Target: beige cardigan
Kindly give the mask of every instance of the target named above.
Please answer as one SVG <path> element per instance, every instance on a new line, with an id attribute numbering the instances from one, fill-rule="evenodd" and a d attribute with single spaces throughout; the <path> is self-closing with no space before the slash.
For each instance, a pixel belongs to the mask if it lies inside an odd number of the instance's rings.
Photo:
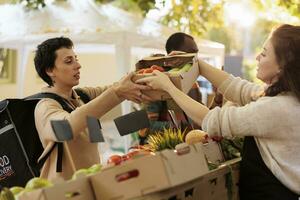
<path id="1" fill-rule="evenodd" d="M 300 103 L 296 97 L 289 92 L 280 94 L 273 97 L 260 97 L 257 95 L 264 91 L 262 87 L 236 77 L 230 76 L 219 88 L 219 92 L 221 92 L 227 100 L 237 103 L 240 107 L 232 106 L 226 106 L 221 108 L 217 107 L 211 110 L 205 117 L 202 123 L 202 128 L 211 135 L 223 135 L 224 137 L 241 136 L 254 136 L 261 155 L 266 165 L 279 180 L 288 188 L 298 194 L 300 194 L 300 115 Z"/>
<path id="2" fill-rule="evenodd" d="M 41 177 L 51 179 L 57 178 L 70 179 L 73 173 L 80 168 L 86 168 L 96 163 L 100 163 L 100 158 L 98 150 L 98 145 L 94 143 L 90 143 L 89 140 L 86 129 L 86 116 L 91 116 L 99 118 L 118 104 L 122 102 L 122 101 L 110 87 L 103 87 L 91 88 L 85 87 L 87 88 L 82 88 L 89 96 L 92 100 L 88 103 L 84 104 L 78 95 L 73 90 L 73 98 L 69 98 L 62 94 L 57 94 L 68 100 L 69 103 L 75 110 L 71 113 L 66 112 L 57 101 L 47 98 L 40 100 L 35 109 L 35 123 L 40 139 L 45 150 L 41 156 L 40 159 L 48 152 L 57 140 L 51 127 L 50 120 L 58 120 L 67 119 L 71 126 L 73 133 L 73 140 L 63 143 L 64 148 L 62 172 L 57 174 L 56 170 L 57 148 L 54 149 L 42 168 L 41 173 Z M 43 88 L 41 92 L 53 92 L 51 88 Z"/>

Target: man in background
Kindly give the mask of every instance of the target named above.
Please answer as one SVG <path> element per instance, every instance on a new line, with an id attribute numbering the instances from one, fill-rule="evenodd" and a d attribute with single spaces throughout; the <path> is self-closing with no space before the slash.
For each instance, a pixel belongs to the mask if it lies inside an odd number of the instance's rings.
<path id="1" fill-rule="evenodd" d="M 165 128 L 169 128 L 175 126 L 172 123 L 168 110 L 173 110 L 175 114 L 178 124 L 180 124 L 182 129 L 188 128 L 192 125 L 193 127 L 197 127 L 197 125 L 187 118 L 185 114 L 174 101 L 172 99 L 164 101 L 158 101 L 152 102 L 148 104 L 144 104 L 144 108 L 147 112 L 150 123 L 150 128 L 140 130 L 139 133 L 140 144 L 146 143 L 147 136 L 152 133 L 162 130 Z M 173 54 L 179 51 L 189 53 L 197 53 L 198 49 L 197 45 L 192 36 L 181 32 L 178 32 L 173 34 L 167 39 L 165 47 L 167 54 Z M 199 85 L 196 81 L 195 83 L 189 92 L 188 95 L 198 102 L 201 102 L 201 94 L 199 89 Z"/>

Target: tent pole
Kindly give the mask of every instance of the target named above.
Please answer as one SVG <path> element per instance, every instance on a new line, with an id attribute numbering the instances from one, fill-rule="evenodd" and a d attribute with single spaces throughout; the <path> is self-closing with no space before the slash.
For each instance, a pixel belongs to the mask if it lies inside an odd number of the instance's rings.
<path id="1" fill-rule="evenodd" d="M 131 61 L 131 45 L 127 42 L 126 38 L 126 33 L 122 33 L 120 42 L 115 45 L 115 56 L 117 65 L 117 69 L 118 77 L 119 79 L 129 72 L 130 71 Z M 130 101 L 124 101 L 121 106 L 122 106 L 122 115 L 126 114 L 131 112 L 131 105 L 132 105 Z M 128 136 L 123 136 L 124 140 L 124 150 L 126 154 L 131 144 L 131 135 L 126 135 Z"/>
<path id="2" fill-rule="evenodd" d="M 125 43 L 127 42 L 122 42 L 124 43 L 118 44 L 115 47 L 115 52 L 117 67 L 118 78 L 120 79 L 121 78 L 129 72 L 130 72 L 131 60 L 131 46 L 127 44 Z M 122 104 L 122 114 L 126 114 L 130 112 L 131 112 L 131 102 L 127 101 L 124 101 Z"/>
<path id="3" fill-rule="evenodd" d="M 29 54 L 29 50 L 27 48 L 23 46 L 24 47 L 18 48 L 18 61 L 17 78 L 17 95 L 19 98 L 23 98 L 24 96 L 25 83 L 26 73 L 26 66 L 28 59 Z"/>

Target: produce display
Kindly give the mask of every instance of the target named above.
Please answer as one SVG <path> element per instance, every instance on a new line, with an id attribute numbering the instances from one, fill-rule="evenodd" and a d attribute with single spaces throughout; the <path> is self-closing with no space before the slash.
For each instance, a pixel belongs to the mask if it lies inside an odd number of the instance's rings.
<path id="1" fill-rule="evenodd" d="M 26 184 L 25 188 L 17 186 L 16 186 L 9 188 L 3 188 L 0 195 L 0 200 L 13 200 L 18 199 L 18 196 L 28 192 L 34 191 L 34 190 L 53 186 L 53 183 L 46 179 L 36 177 L 31 179 L 26 183 Z"/>
<path id="2" fill-rule="evenodd" d="M 86 169 L 82 168 L 84 169 L 80 169 L 75 172 L 72 177 L 72 180 L 74 180 L 83 176 L 91 175 L 101 171 L 102 167 L 102 165 L 100 164 L 95 164 L 90 167 Z"/>
<path id="3" fill-rule="evenodd" d="M 182 67 L 186 64 L 188 63 L 192 63 L 194 58 L 196 54 L 194 53 L 176 52 L 176 54 L 170 55 L 161 55 L 163 54 L 157 55 L 153 55 L 149 57 L 146 57 L 140 60 L 136 63 L 136 69 L 140 70 L 138 69 L 148 68 L 154 65 L 160 66 L 166 69 L 177 68 L 177 67 L 181 68 Z M 169 71 L 167 70 L 166 70 L 164 71 Z"/>
<path id="4" fill-rule="evenodd" d="M 135 146 L 137 147 L 133 147 L 131 151 L 130 150 L 127 154 L 120 156 L 122 155 L 111 155 L 107 161 L 107 164 L 110 165 L 118 165 L 125 162 L 129 160 L 132 160 L 143 156 L 150 155 L 154 155 L 154 154 L 150 149 L 143 146 Z"/>
<path id="5" fill-rule="evenodd" d="M 199 130 L 193 130 L 191 131 L 187 134 L 185 138 L 185 142 L 188 144 L 192 144 L 200 142 L 204 143 L 207 142 L 208 138 L 208 134 L 206 132 Z"/>
<path id="6" fill-rule="evenodd" d="M 162 180 L 168 184 L 170 180 L 174 185 L 185 182 L 209 173 L 209 170 L 216 170 L 224 165 L 214 160 L 218 160 L 214 154 L 222 154 L 219 145 L 227 145 L 226 151 L 234 152 L 228 146 L 233 145 L 221 137 L 210 138 L 207 133 L 201 130 L 193 130 L 189 131 L 175 128 L 169 128 L 162 131 L 150 134 L 148 144 L 131 147 L 128 153 L 123 155 L 111 155 L 105 165 L 95 164 L 87 168 L 80 169 L 75 172 L 70 180 L 63 181 L 58 185 L 54 184 L 48 180 L 41 178 L 33 178 L 29 180 L 24 188 L 16 186 L 9 188 L 2 188 L 0 195 L 0 200 L 16 200 L 20 199 L 29 200 L 37 189 L 38 195 L 42 192 L 56 190 L 60 187 L 77 182 L 76 191 L 80 191 L 84 186 L 81 186 L 83 180 L 87 180 L 85 186 L 91 189 L 92 192 L 95 188 L 87 182 L 100 178 L 100 185 L 112 176 L 113 183 L 115 188 L 119 183 L 125 184 L 127 189 L 133 188 L 135 191 L 137 186 L 134 187 L 130 184 L 135 180 L 139 186 L 140 182 L 136 181 L 140 179 L 147 182 L 147 174 L 151 171 L 153 166 L 156 166 L 154 170 L 169 176 L 168 182 L 161 176 Z M 64 189 L 64 195 L 72 198 L 78 193 L 69 191 L 69 186 Z M 145 183 L 140 188 L 141 190 L 149 184 L 157 185 L 153 183 Z M 231 174 L 226 179 L 232 186 Z M 105 184 L 105 189 L 110 188 L 109 184 Z M 189 167 L 189 174 L 184 170 Z M 234 145 L 240 144 L 238 139 Z M 161 184 L 162 189 L 167 185 Z M 103 181 L 101 177 L 107 177 Z M 171 177 L 167 174 L 172 172 Z M 183 163 L 188 166 L 183 167 Z M 110 194 L 115 194 L 112 190 Z M 161 161 L 166 162 L 162 165 Z M 133 191 L 130 195 L 134 195 Z M 167 168 L 162 166 L 168 166 Z M 166 186 L 171 187 L 172 185 Z"/>
<path id="7" fill-rule="evenodd" d="M 0 194 L 0 200 L 13 200 L 15 199 L 14 194 L 10 191 L 11 190 L 7 188 L 3 188 Z"/>
<path id="8" fill-rule="evenodd" d="M 162 71 L 160 72 L 165 72 L 171 75 L 174 75 L 181 74 L 181 73 L 189 71 L 189 70 L 192 66 L 192 64 L 190 63 L 188 63 L 184 65 L 183 66 L 171 68 L 169 67 L 163 67 L 156 65 L 152 65 L 151 67 L 139 69 L 136 73 L 139 74 L 150 74 L 155 70 Z"/>
<path id="9" fill-rule="evenodd" d="M 225 160 L 230 160 L 232 159 L 241 157 L 241 153 L 243 146 L 244 138 L 238 137 L 233 137 L 235 138 L 228 139 L 222 138 L 224 139 L 220 140 L 220 145 L 222 149 L 223 155 L 224 153 Z"/>
<path id="10" fill-rule="evenodd" d="M 185 129 L 183 132 L 181 129 L 169 128 L 149 135 L 148 141 L 149 147 L 153 152 L 165 150 L 163 149 L 175 149 L 175 146 L 179 144 L 184 142 Z"/>

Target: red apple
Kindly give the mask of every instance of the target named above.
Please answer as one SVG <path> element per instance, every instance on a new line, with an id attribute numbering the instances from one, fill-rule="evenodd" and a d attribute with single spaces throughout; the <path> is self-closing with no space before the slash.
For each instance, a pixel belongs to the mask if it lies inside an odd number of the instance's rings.
<path id="1" fill-rule="evenodd" d="M 107 162 L 108 164 L 112 163 L 116 165 L 119 165 L 122 161 L 122 156 L 118 155 L 114 155 L 110 156 Z"/>

